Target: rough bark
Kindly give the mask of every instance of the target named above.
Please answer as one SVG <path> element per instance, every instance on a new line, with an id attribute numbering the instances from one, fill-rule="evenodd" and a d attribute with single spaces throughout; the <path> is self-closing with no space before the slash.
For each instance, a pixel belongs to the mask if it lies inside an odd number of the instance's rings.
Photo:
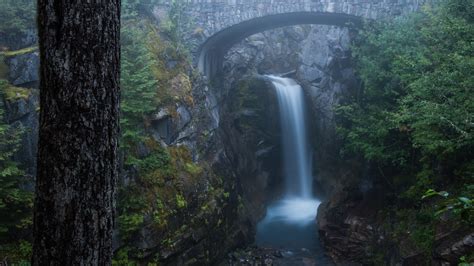
<path id="1" fill-rule="evenodd" d="M 117 153 L 119 122 L 119 84 L 120 48 L 119 44 L 120 22 L 120 0 L 38 0 L 38 23 L 41 60 L 40 73 L 40 125 L 34 225 L 33 265 L 111 265 L 115 186 L 118 173 Z"/>

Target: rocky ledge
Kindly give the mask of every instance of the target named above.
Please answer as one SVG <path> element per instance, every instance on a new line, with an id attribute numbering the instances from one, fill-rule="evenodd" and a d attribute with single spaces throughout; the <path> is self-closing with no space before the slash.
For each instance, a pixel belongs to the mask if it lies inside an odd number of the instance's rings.
<path id="1" fill-rule="evenodd" d="M 222 266 L 226 265 L 235 266 L 247 266 L 251 265 L 274 266 L 295 265 L 308 266 L 325 265 L 329 266 L 333 264 L 325 258 L 323 262 L 317 259 L 313 253 L 306 249 L 303 249 L 295 251 L 280 249 L 261 247 L 249 247 L 242 250 L 238 250 L 228 254 L 227 259 L 219 264 Z"/>
<path id="2" fill-rule="evenodd" d="M 421 247 L 413 242 L 413 232 L 396 233 L 393 222 L 385 212 L 388 205 L 384 190 L 378 186 L 365 191 L 359 187 L 349 185 L 339 192 L 334 194 L 331 198 L 319 206 L 317 221 L 320 236 L 329 256 L 339 265 L 458 265 L 460 257 L 474 253 L 474 232 L 468 226 L 447 221 L 448 217 L 442 217 L 440 221 L 435 223 L 434 228 L 435 237 L 432 243 L 432 251 L 431 256 L 426 254 Z"/>

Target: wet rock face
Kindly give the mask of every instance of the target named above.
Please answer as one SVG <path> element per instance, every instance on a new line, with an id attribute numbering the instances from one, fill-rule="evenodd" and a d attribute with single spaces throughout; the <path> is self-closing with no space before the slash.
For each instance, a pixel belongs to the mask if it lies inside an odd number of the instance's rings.
<path id="1" fill-rule="evenodd" d="M 261 218 L 265 205 L 269 200 L 279 196 L 282 188 L 280 135 L 278 107 L 273 88 L 264 82 L 263 74 L 281 74 L 295 79 L 305 89 L 313 145 L 315 178 L 319 194 L 328 194 L 343 188 L 346 179 L 356 179 L 347 164 L 345 168 L 338 164 L 338 144 L 335 137 L 334 109 L 342 95 L 357 87 L 357 81 L 353 73 L 350 62 L 350 34 L 348 30 L 326 26 L 295 26 L 269 31 L 254 35 L 232 48 L 225 58 L 221 81 L 215 90 L 219 102 L 223 103 L 221 110 L 222 122 L 221 127 L 227 154 L 241 182 L 246 205 L 251 207 L 253 220 Z M 359 239 L 359 246 L 364 246 L 363 241 L 368 241 L 369 236 L 365 239 Z M 347 229 L 339 235 L 344 238 Z M 354 253 L 360 253 L 360 249 L 356 249 Z M 259 99 L 252 102 L 252 98 Z"/>
<path id="2" fill-rule="evenodd" d="M 272 35 L 255 35 L 236 46 L 227 54 L 218 84 L 213 86 L 219 106 L 221 120 L 219 132 L 222 137 L 226 155 L 231 163 L 231 167 L 238 178 L 242 189 L 242 198 L 250 223 L 254 227 L 259 219 L 263 216 L 266 203 L 278 195 L 282 184 L 281 172 L 279 115 L 276 95 L 272 84 L 259 74 L 264 74 L 284 72 L 295 69 L 296 63 L 287 62 L 287 53 L 290 46 L 296 47 L 296 43 L 293 39 L 289 40 L 286 32 L 282 31 Z"/>
<path id="3" fill-rule="evenodd" d="M 333 127 L 332 108 L 337 101 L 338 94 L 349 88 L 347 81 L 351 81 L 351 73 L 346 64 L 348 45 L 348 32 L 337 28 L 317 26 L 299 26 L 267 32 L 253 36 L 237 46 L 228 54 L 221 85 L 212 89 L 199 78 L 193 81 L 193 103 L 179 103 L 159 109 L 151 119 L 148 129 L 155 140 L 168 147 L 187 146 L 191 152 L 193 160 L 211 165 L 216 172 L 227 178 L 232 177 L 236 179 L 235 184 L 228 183 L 227 190 L 236 192 L 226 209 L 220 214 L 202 214 L 202 221 L 183 232 L 182 237 L 175 239 L 174 248 L 161 250 L 158 255 L 167 263 L 183 263 L 197 257 L 201 260 L 222 256 L 226 249 L 250 242 L 253 236 L 252 228 L 264 212 L 265 203 L 278 195 L 281 188 L 279 120 L 276 97 L 270 83 L 257 74 L 273 74 L 286 73 L 297 80 L 304 87 L 315 116 L 310 120 L 317 122 L 313 133 L 320 142 L 315 142 L 316 159 L 333 151 L 322 145 L 332 138 Z M 9 67 L 9 80 L 14 84 L 27 87 L 33 93 L 28 97 L 6 102 L 6 119 L 16 126 L 26 128 L 22 148 L 17 155 L 20 162 L 28 168 L 28 173 L 34 176 L 36 161 L 38 91 L 33 90 L 38 79 L 38 54 L 34 51 L 9 57 L 6 62 Z M 144 227 L 135 245 L 151 252 L 161 246 L 159 238 L 150 228 Z M 189 188 L 189 195 L 196 195 L 189 204 L 198 204 L 197 194 L 206 194 L 207 189 L 204 185 L 200 188 Z M 212 225 L 225 218 L 227 225 L 218 230 L 202 222 L 206 220 Z M 133 169 L 129 169 L 122 178 L 124 183 L 129 183 L 134 177 Z M 331 176 L 318 174 L 321 184 L 336 182 Z M 138 147 L 141 157 L 149 154 L 150 150 L 145 145 Z M 183 221 L 174 220 L 177 231 Z M 234 213 L 242 205 L 239 214 Z M 223 206 L 215 205 L 216 210 Z"/>
<path id="4" fill-rule="evenodd" d="M 33 183 L 36 170 L 36 156 L 38 136 L 38 131 L 39 91 L 37 90 L 39 79 L 38 73 L 39 69 L 39 52 L 33 49 L 3 58 L 8 70 L 7 78 L 12 85 L 17 86 L 21 93 L 15 93 L 14 97 L 8 98 L 0 99 L 4 104 L 5 112 L 4 119 L 10 124 L 22 131 L 21 144 L 18 151 L 15 155 L 15 161 L 19 162 L 21 166 L 25 171 L 28 176 L 30 183 L 29 188 L 33 190 Z M 29 33 L 18 40 L 18 49 L 28 45 L 34 45 L 36 38 L 33 38 L 35 31 L 28 31 Z"/>
<path id="5" fill-rule="evenodd" d="M 314 150 L 315 182 L 320 185 L 316 189 L 319 193 L 327 195 L 337 190 L 342 181 L 341 176 L 347 170 L 347 164 L 341 164 L 338 153 L 340 146 L 336 136 L 335 109 L 343 96 L 358 90 L 358 82 L 352 67 L 350 50 L 351 34 L 347 28 L 343 28 L 324 26 L 313 26 L 307 38 L 303 43 L 299 56 L 301 63 L 298 67 L 296 74 L 297 79 L 302 85 L 310 99 L 312 128 L 314 145 Z"/>
<path id="6" fill-rule="evenodd" d="M 440 261 L 442 265 L 449 265 L 450 263 L 454 265 L 460 261 L 457 259 L 465 254 L 472 254 L 474 251 L 474 233 L 470 232 L 467 230 L 460 230 L 453 232 L 448 232 L 447 235 L 445 231 L 437 241 L 440 243 L 435 250 L 434 257 Z"/>
<path id="7" fill-rule="evenodd" d="M 38 136 L 38 131 L 39 91 L 37 90 L 39 79 L 38 73 L 39 67 L 39 53 L 33 49 L 14 55 L 10 55 L 2 58 L 7 69 L 7 77 L 12 85 L 17 86 L 12 90 L 18 90 L 10 93 L 9 97 L 0 98 L 2 102 L 5 111 L 4 118 L 6 122 L 10 124 L 15 128 L 22 131 L 20 148 L 15 155 L 14 160 L 20 163 L 20 167 L 26 171 L 29 184 L 29 189 L 33 190 L 34 178 L 36 171 L 36 155 Z M 37 39 L 28 39 L 20 42 L 18 45 L 22 47 L 26 45 L 30 45 Z"/>
<path id="8" fill-rule="evenodd" d="M 18 86 L 18 85 L 27 84 L 39 81 L 39 54 L 38 50 L 33 52 L 14 56 L 12 56 L 6 59 L 6 62 L 9 68 L 9 73 L 8 78 L 11 84 Z"/>
<path id="9" fill-rule="evenodd" d="M 36 156 L 38 137 L 38 115 L 37 108 L 39 104 L 38 94 L 37 90 L 28 90 L 28 94 L 21 97 L 22 98 L 7 99 L 1 96 L 0 97 L 0 105 L 5 109 L 4 119 L 13 129 L 21 132 L 20 144 L 16 152 L 13 157 L 13 160 L 19 164 L 19 167 L 25 171 L 24 188 L 30 191 L 34 191 L 34 180 L 36 173 Z"/>
<path id="10" fill-rule="evenodd" d="M 319 234 L 329 256 L 334 259 L 336 263 L 356 263 L 364 265 L 371 265 L 374 263 L 370 259 L 374 256 L 373 249 L 374 246 L 384 244 L 384 238 L 376 218 L 381 203 L 382 195 L 373 193 L 369 194 L 363 193 L 354 186 L 350 189 L 345 190 L 332 195 L 329 201 L 322 203 L 318 210 L 317 224 L 319 229 Z"/>
<path id="11" fill-rule="evenodd" d="M 309 123 L 311 130 L 311 140 L 313 144 L 313 165 L 317 194 L 327 195 L 337 190 L 341 183 L 341 177 L 347 169 L 340 163 L 338 154 L 339 146 L 336 137 L 334 115 L 334 109 L 343 95 L 357 90 L 359 85 L 351 65 L 350 54 L 350 44 L 351 34 L 348 29 L 329 26 L 312 25 L 288 27 L 264 32 L 252 36 L 232 48 L 226 56 L 222 73 L 225 77 L 226 83 L 233 84 L 246 74 L 282 74 L 297 80 L 305 91 L 310 116 Z"/>
<path id="12" fill-rule="evenodd" d="M 405 235 L 394 235 L 393 229 L 400 221 L 393 217 L 388 219 L 386 206 L 390 205 L 394 199 L 387 198 L 388 190 L 381 184 L 375 184 L 369 189 L 361 185 L 367 181 L 360 178 L 362 172 L 358 173 L 353 173 L 354 177 L 347 177 L 348 182 L 343 189 L 333 195 L 325 202 L 321 204 L 318 210 L 317 225 L 319 229 L 319 234 L 328 254 L 337 264 L 347 265 L 427 265 L 427 261 L 434 265 L 458 265 L 460 257 L 466 254 L 471 254 L 474 250 L 474 245 L 472 229 L 465 225 L 455 225 L 451 222 L 441 221 L 435 224 L 435 237 L 433 242 L 432 252 L 428 253 L 418 246 L 414 245 L 409 233 Z"/>
<path id="13" fill-rule="evenodd" d="M 14 157 L 15 161 L 19 162 L 21 166 L 29 177 L 31 183 L 29 186 L 33 191 L 33 183 L 36 170 L 36 156 L 38 137 L 39 119 L 38 115 L 39 97 L 37 89 L 32 89 L 28 91 L 28 95 L 24 97 L 15 99 L 0 99 L 0 101 L 4 100 L 5 116 L 6 121 L 14 127 L 22 131 L 21 144 L 17 152 Z"/>
<path id="14" fill-rule="evenodd" d="M 32 28 L 24 31 L 15 35 L 12 35 L 0 32 L 0 46 L 8 47 L 10 51 L 11 50 L 17 50 L 35 45 L 37 43 L 38 37 L 37 30 Z"/>
<path id="15" fill-rule="evenodd" d="M 125 244 L 117 229 L 114 236 L 114 248 L 117 250 L 124 245 L 132 246 L 144 252 L 139 254 L 130 254 L 131 258 L 147 261 L 158 257 L 162 265 L 172 265 L 191 264 L 198 265 L 207 264 L 224 256 L 227 250 L 246 244 L 253 235 L 250 231 L 251 226 L 245 209 L 238 207 L 242 204 L 240 198 L 240 184 L 235 181 L 235 176 L 218 132 L 221 118 L 219 110 L 220 106 L 215 95 L 203 81 L 198 76 L 192 82 L 192 88 L 186 92 L 187 100 L 177 100 L 166 106 L 160 106 L 147 123 L 147 133 L 160 145 L 174 151 L 185 150 L 190 152 L 183 155 L 190 158 L 182 159 L 179 153 L 175 158 L 186 161 L 187 173 L 181 173 L 174 177 L 168 177 L 164 186 L 177 185 L 186 198 L 185 207 L 177 208 L 172 216 L 167 218 L 167 228 L 157 229 L 151 214 L 144 217 L 144 223 L 136 235 Z M 5 77 L 22 93 L 11 93 L 9 100 L 0 96 L 0 104 L 5 110 L 5 120 L 14 127 L 24 129 L 21 146 L 15 157 L 15 161 L 20 162 L 28 175 L 28 189 L 34 190 L 34 179 L 36 168 L 36 156 L 38 133 L 38 114 L 39 106 L 37 86 L 39 62 L 37 51 L 28 49 L 13 53 L 3 60 L 8 70 Z M 129 190 L 137 179 L 138 169 L 131 167 L 126 170 L 124 166 L 121 172 L 120 183 Z M 138 158 L 146 157 L 152 152 L 150 147 L 143 143 L 136 147 Z M 187 69 L 182 75 L 191 76 L 191 69 Z M 166 64 L 171 66 L 177 64 L 170 59 Z M 174 203 L 176 195 L 167 195 Z M 183 84 L 176 82 L 175 87 L 183 88 Z"/>
<path id="16" fill-rule="evenodd" d="M 330 263 L 322 262 L 315 259 L 313 254 L 307 250 L 304 249 L 297 252 L 279 249 L 250 247 L 243 250 L 238 250 L 228 254 L 228 259 L 218 265 L 222 266 L 226 265 L 233 266 L 249 266 L 253 265 L 272 266 L 299 265 L 306 266 L 327 265 L 331 265 Z"/>
<path id="17" fill-rule="evenodd" d="M 230 159 L 225 150 L 219 127 L 222 121 L 218 103 L 214 94 L 200 78 L 196 76 L 192 88 L 192 101 L 185 102 L 181 101 L 160 108 L 151 116 L 147 132 L 153 139 L 172 153 L 177 150 L 189 151 L 186 159 L 182 159 L 182 154 L 172 157 L 175 161 L 184 160 L 185 171 L 172 174 L 163 178 L 165 184 L 156 186 L 162 202 L 173 205 L 176 200 L 174 193 L 177 187 L 186 202 L 179 207 L 163 210 L 168 215 L 164 215 L 165 227 L 157 225 L 152 214 L 145 215 L 143 224 L 136 235 L 124 242 L 117 236 L 115 246 L 118 251 L 120 247 L 128 246 L 140 251 L 129 255 L 143 262 L 159 261 L 160 265 L 211 265 L 224 256 L 228 250 L 247 244 L 253 236 L 247 212 L 241 197 L 241 184 L 237 178 Z M 132 184 L 138 179 L 135 169 L 125 169 L 120 182 Z M 139 147 L 140 156 L 144 157 L 151 153 L 149 148 L 144 145 Z"/>
<path id="18" fill-rule="evenodd" d="M 298 55 L 301 48 L 301 43 L 308 37 L 309 31 L 308 27 L 297 26 L 293 27 L 288 27 L 277 30 L 273 30 L 257 34 L 251 36 L 232 48 L 226 56 L 226 60 L 224 63 L 223 72 L 227 76 L 237 78 L 241 75 L 253 71 L 263 74 L 282 74 L 296 70 L 300 64 L 300 59 Z"/>
<path id="19" fill-rule="evenodd" d="M 253 226 L 264 213 L 265 204 L 275 196 L 277 191 L 281 188 L 281 160 L 280 156 L 279 118 L 276 94 L 271 83 L 262 77 L 255 77 L 249 76 L 242 79 L 234 85 L 229 92 L 226 104 L 222 106 L 222 121 L 220 129 L 220 133 L 223 139 L 226 154 L 229 159 L 232 168 L 238 178 L 241 185 L 244 205 L 248 211 L 249 218 Z"/>

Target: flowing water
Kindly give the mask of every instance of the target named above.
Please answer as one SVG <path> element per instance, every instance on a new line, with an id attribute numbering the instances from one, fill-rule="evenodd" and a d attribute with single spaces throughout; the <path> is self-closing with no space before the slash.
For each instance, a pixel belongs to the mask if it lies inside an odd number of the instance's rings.
<path id="1" fill-rule="evenodd" d="M 269 247 L 286 250 L 292 254 L 308 253 L 317 260 L 318 265 L 324 265 L 328 264 L 318 238 L 315 222 L 318 207 L 320 203 L 312 194 L 312 176 L 311 157 L 307 132 L 303 90 L 293 79 L 269 76 L 276 89 L 279 105 L 282 135 L 283 155 L 283 164 L 285 183 L 285 191 L 283 198 L 268 206 L 265 218 L 257 224 L 256 244 L 261 247 Z"/>

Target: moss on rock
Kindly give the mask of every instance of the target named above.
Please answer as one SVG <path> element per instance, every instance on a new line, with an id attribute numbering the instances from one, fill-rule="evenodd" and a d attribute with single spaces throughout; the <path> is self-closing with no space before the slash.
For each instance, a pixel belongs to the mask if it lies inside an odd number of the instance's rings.
<path id="1" fill-rule="evenodd" d="M 7 51 L 1 52 L 0 55 L 2 55 L 8 58 L 9 57 L 19 56 L 22 55 L 34 52 L 38 50 L 38 47 L 36 46 L 31 46 L 33 47 L 29 47 L 17 50 Z"/>
<path id="2" fill-rule="evenodd" d="M 28 89 L 14 86 L 9 83 L 5 80 L 0 80 L 0 91 L 4 96 L 7 101 L 13 101 L 21 99 L 27 99 L 31 96 L 31 91 Z"/>

